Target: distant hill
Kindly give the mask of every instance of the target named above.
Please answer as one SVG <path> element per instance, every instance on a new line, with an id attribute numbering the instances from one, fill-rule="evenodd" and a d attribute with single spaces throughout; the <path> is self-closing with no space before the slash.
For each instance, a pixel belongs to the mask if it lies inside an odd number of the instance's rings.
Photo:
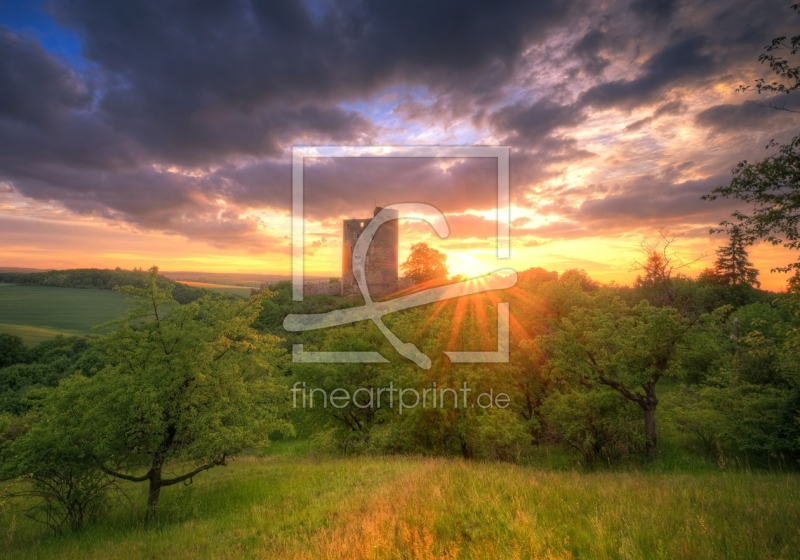
<path id="1" fill-rule="evenodd" d="M 16 267 L 0 267 L 0 273 L 9 272 L 23 273 L 42 272 L 47 272 L 53 269 L 24 268 Z"/>
<path id="2" fill-rule="evenodd" d="M 194 271 L 161 271 L 162 275 L 170 279 L 215 284 L 254 287 L 258 287 L 262 284 L 276 284 L 282 281 L 291 281 L 292 277 L 288 275 L 261 273 L 212 272 Z M 304 275 L 305 282 L 326 281 L 330 280 L 330 276 L 316 276 Z"/>
<path id="3" fill-rule="evenodd" d="M 113 270 L 92 268 L 87 269 L 53 270 L 41 272 L 0 272 L 0 282 L 24 285 L 32 285 L 69 288 L 81 288 L 107 290 L 111 290 L 119 286 L 131 285 L 144 288 L 147 272 L 138 270 L 130 271 L 117 268 Z M 160 274 L 158 282 L 160 286 L 173 285 L 173 297 L 180 303 L 186 303 L 196 300 L 206 294 L 208 290 L 179 283 Z"/>

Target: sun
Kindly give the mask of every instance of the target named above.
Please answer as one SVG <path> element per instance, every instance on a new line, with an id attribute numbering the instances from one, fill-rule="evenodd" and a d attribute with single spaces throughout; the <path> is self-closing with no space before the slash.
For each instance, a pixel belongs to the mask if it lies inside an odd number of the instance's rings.
<path id="1" fill-rule="evenodd" d="M 457 253 L 449 252 L 447 263 L 450 276 L 462 275 L 468 278 L 472 278 L 482 276 L 491 272 L 492 268 L 486 263 L 473 256 L 466 253 Z"/>

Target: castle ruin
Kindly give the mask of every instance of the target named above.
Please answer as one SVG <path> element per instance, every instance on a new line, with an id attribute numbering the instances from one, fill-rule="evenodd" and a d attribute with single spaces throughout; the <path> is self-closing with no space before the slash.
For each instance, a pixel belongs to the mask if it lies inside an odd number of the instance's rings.
<path id="1" fill-rule="evenodd" d="M 368 250 L 365 266 L 366 279 L 370 295 L 377 296 L 389 294 L 398 290 L 398 269 L 399 225 L 397 219 L 392 219 L 379 227 Z M 343 220 L 342 264 L 341 295 L 361 294 L 354 275 L 352 259 L 355 244 L 361 234 L 373 218 Z M 375 207 L 373 217 L 382 211 L 382 207 Z M 398 217 L 397 211 L 389 210 L 394 213 L 394 218 Z"/>

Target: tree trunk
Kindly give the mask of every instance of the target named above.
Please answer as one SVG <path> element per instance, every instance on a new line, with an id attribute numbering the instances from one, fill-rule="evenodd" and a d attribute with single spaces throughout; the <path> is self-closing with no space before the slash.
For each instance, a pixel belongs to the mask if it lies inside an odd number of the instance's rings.
<path id="1" fill-rule="evenodd" d="M 462 456 L 464 460 L 469 460 L 472 458 L 472 454 L 465 439 L 461 438 L 460 443 L 462 454 Z"/>
<path id="2" fill-rule="evenodd" d="M 149 479 L 149 484 L 146 516 L 144 521 L 148 522 L 154 519 L 156 515 L 160 492 L 163 486 L 160 467 L 157 469 L 152 469 Z"/>
<path id="3" fill-rule="evenodd" d="M 644 413 L 645 430 L 647 439 L 646 446 L 647 455 L 650 460 L 654 459 L 657 453 L 657 439 L 655 417 L 656 404 L 648 403 L 648 406 L 643 407 Z"/>

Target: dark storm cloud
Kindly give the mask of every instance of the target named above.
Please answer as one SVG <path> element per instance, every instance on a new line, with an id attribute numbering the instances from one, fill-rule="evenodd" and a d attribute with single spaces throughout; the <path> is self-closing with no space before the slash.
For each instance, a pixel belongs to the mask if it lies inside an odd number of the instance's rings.
<path id="1" fill-rule="evenodd" d="M 684 229 L 693 228 L 697 224 L 716 223 L 728 216 L 736 204 L 725 200 L 718 205 L 701 201 L 700 197 L 719 185 L 729 181 L 728 177 L 720 175 L 705 179 L 674 182 L 653 176 L 642 176 L 628 184 L 598 189 L 609 191 L 605 197 L 590 198 L 570 209 L 561 209 L 562 219 L 541 227 L 525 230 L 530 234 L 546 238 L 572 239 L 587 236 L 615 235 L 638 229 L 653 230 L 668 226 Z"/>
<path id="2" fill-rule="evenodd" d="M 358 102 L 392 84 L 420 85 L 455 106 L 489 101 L 512 77 L 524 48 L 564 19 L 572 2 L 511 0 L 496 3 L 416 0 L 411 2 L 347 1 L 328 5 L 283 1 L 189 2 L 56 0 L 48 5 L 59 23 L 78 34 L 87 68 L 80 75 L 48 53 L 31 37 L 2 28 L 0 34 L 0 180 L 10 181 L 22 195 L 62 203 L 72 210 L 124 220 L 137 226 L 223 240 L 235 235 L 237 226 L 252 232 L 253 224 L 237 218 L 233 208 L 219 212 L 219 199 L 243 207 L 260 200 L 288 210 L 289 193 L 287 147 L 293 144 L 369 143 L 378 125 L 356 110 L 341 108 L 343 102 Z M 474 204 L 482 205 L 485 197 L 474 192 L 467 177 L 437 173 L 429 167 L 408 172 L 422 185 L 430 186 L 454 207 L 464 207 L 465 197 L 452 197 L 452 181 L 464 179 Z M 336 202 L 358 191 L 331 183 L 318 194 L 319 205 L 349 211 L 354 205 Z M 215 216 L 230 235 L 210 228 Z M 170 171 L 191 170 L 189 176 Z"/>
<path id="3" fill-rule="evenodd" d="M 758 47 L 770 38 L 777 15 L 755 3 L 708 8 L 667 1 L 613 1 L 600 12 L 583 2 L 509 0 L 505 2 L 345 0 L 335 3 L 242 0 L 202 2 L 56 0 L 50 4 L 58 22 L 79 35 L 86 64 L 79 73 L 26 35 L 0 27 L 0 181 L 7 181 L 23 196 L 60 203 L 77 212 L 107 217 L 141 227 L 205 239 L 222 246 L 255 236 L 260 223 L 243 212 L 254 205 L 289 210 L 291 186 L 288 147 L 294 144 L 367 144 L 384 139 L 382 118 L 401 120 L 396 129 L 419 139 L 412 126 L 448 126 L 450 120 L 471 116 L 480 138 L 486 133 L 514 147 L 511 166 L 512 200 L 521 205 L 535 184 L 560 174 L 564 164 L 595 157 L 570 136 L 595 109 L 628 112 L 634 108 L 648 108 L 650 116 L 633 125 L 640 128 L 661 117 L 685 111 L 679 88 L 702 89 L 713 80 L 739 72 L 743 55 L 757 57 Z M 465 160 L 444 168 L 434 160 L 335 161 L 307 166 L 307 216 L 322 220 L 338 215 L 368 215 L 375 197 L 381 205 L 416 199 L 439 206 L 445 212 L 492 208 L 496 202 L 496 169 L 485 162 Z M 640 185 L 626 184 L 607 201 L 588 201 L 579 214 L 584 220 L 635 220 L 635 206 L 658 198 L 669 215 L 692 210 L 689 198 L 699 193 L 663 183 L 663 192 L 642 190 Z M 747 108 L 719 106 L 699 113 L 696 123 L 724 133 L 742 124 L 759 127 Z M 373 99 L 391 90 L 408 99 L 387 117 L 373 112 Z M 572 82 L 528 91 L 542 76 L 556 80 L 563 74 Z M 531 54 L 551 40 L 562 45 L 557 54 Z M 490 231 L 479 222 L 467 224 L 463 230 Z M 613 79 L 603 78 L 613 68 Z"/>
<path id="4" fill-rule="evenodd" d="M 660 22 L 670 19 L 675 12 L 677 5 L 676 0 L 636 0 L 630 4 L 630 10 L 637 15 L 646 19 L 651 19 Z"/>
<path id="5" fill-rule="evenodd" d="M 698 125 L 710 128 L 718 132 L 727 132 L 731 131 L 762 128 L 767 124 L 773 124 L 777 122 L 788 123 L 796 122 L 798 116 L 793 113 L 774 109 L 769 106 L 780 107 L 785 101 L 789 101 L 787 107 L 792 107 L 793 98 L 790 102 L 787 95 L 777 99 L 765 99 L 763 103 L 759 103 L 752 101 L 746 101 L 738 105 L 730 104 L 723 104 L 714 106 L 700 112 L 695 116 L 695 121 Z"/>
<path id="6" fill-rule="evenodd" d="M 504 142 L 511 144 L 530 146 L 544 143 L 552 132 L 559 128 L 574 126 L 585 120 L 585 116 L 580 109 L 572 105 L 561 105 L 545 97 L 531 104 L 519 103 L 502 108 L 490 116 L 490 120 L 496 131 L 508 134 Z"/>
<path id="7" fill-rule="evenodd" d="M 584 71 L 591 75 L 599 75 L 610 64 L 610 60 L 601 54 L 607 40 L 607 34 L 598 29 L 592 29 L 585 34 L 573 47 L 571 52 L 579 57 L 583 63 L 582 67 Z"/>
<path id="8" fill-rule="evenodd" d="M 631 110 L 641 105 L 650 104 L 669 87 L 677 83 L 691 81 L 695 83 L 710 74 L 716 68 L 713 56 L 702 51 L 707 42 L 707 36 L 697 35 L 692 37 L 677 40 L 656 53 L 643 63 L 640 76 L 632 79 L 624 79 L 607 82 L 593 87 L 584 92 L 580 97 L 581 104 L 601 109 L 614 108 L 625 110 Z"/>
<path id="9" fill-rule="evenodd" d="M 404 202 L 417 202 L 429 204 L 444 213 L 463 212 L 469 209 L 484 209 L 497 207 L 497 167 L 495 158 L 469 158 L 461 160 L 449 160 L 445 158 L 381 158 L 339 158 L 306 166 L 304 174 L 304 191 L 306 215 L 318 219 L 332 215 L 369 216 L 375 202 L 380 206 Z"/>
<path id="10" fill-rule="evenodd" d="M 0 119 L 11 119 L 43 126 L 50 124 L 57 118 L 70 110 L 86 108 L 91 99 L 89 93 L 77 75 L 57 61 L 32 38 L 27 36 L 18 36 L 8 29 L 0 25 Z"/>
<path id="11" fill-rule="evenodd" d="M 544 226 L 514 228 L 515 235 L 531 235 L 539 238 L 562 239 L 572 239 L 589 236 L 616 235 L 638 229 L 652 230 L 668 226 L 683 228 L 693 228 L 697 224 L 714 224 L 727 217 L 737 205 L 731 201 L 704 202 L 700 198 L 716 187 L 729 181 L 729 175 L 716 175 L 705 179 L 688 181 L 671 178 L 672 173 L 667 172 L 656 175 L 644 175 L 616 184 L 591 185 L 579 190 L 567 189 L 573 195 L 572 202 L 560 199 L 556 191 L 547 193 L 557 201 L 534 209 L 540 216 L 549 216 L 556 219 Z"/>
<path id="12" fill-rule="evenodd" d="M 552 1 L 530 2 L 518 0 L 497 3 L 417 0 L 410 2 L 340 2 L 315 15 L 301 3 L 284 1 L 183 3 L 67 0 L 54 4 L 58 19 L 81 34 L 85 56 L 101 66 L 109 82 L 99 105 L 106 118 L 154 151 L 154 156 L 189 164 L 219 160 L 231 154 L 267 154 L 276 149 L 274 129 L 291 135 L 284 125 L 291 121 L 310 132 L 330 132 L 315 119 L 281 119 L 287 104 L 328 106 L 332 102 L 363 97 L 393 81 L 406 81 L 444 90 L 480 90 L 488 72 L 496 85 L 509 80 L 525 43 L 563 16 L 569 3 Z M 349 123 L 343 114 L 337 118 L 352 134 L 365 123 Z M 329 135 L 332 142 L 343 138 Z M 272 114 L 277 105 L 281 115 Z"/>
<path id="13" fill-rule="evenodd" d="M 705 217 L 712 209 L 711 204 L 700 200 L 702 196 L 727 180 L 726 176 L 717 176 L 706 179 L 672 183 L 653 177 L 644 176 L 619 190 L 601 198 L 587 200 L 580 205 L 573 216 L 582 222 L 595 222 L 602 221 L 615 222 L 621 225 L 628 225 L 632 223 L 655 220 L 669 220 L 673 218 L 690 219 L 699 216 Z M 719 210 L 716 205 L 712 210 Z"/>

